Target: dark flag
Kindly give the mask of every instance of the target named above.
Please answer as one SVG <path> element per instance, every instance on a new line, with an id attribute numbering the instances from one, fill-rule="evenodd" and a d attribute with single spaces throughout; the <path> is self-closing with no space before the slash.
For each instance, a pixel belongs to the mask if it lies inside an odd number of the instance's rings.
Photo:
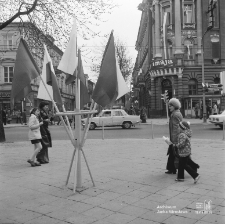
<path id="1" fill-rule="evenodd" d="M 100 74 L 97 81 L 96 85 L 94 89 L 92 97 L 94 101 L 103 107 L 107 105 L 111 104 L 116 100 L 121 97 L 129 91 L 121 72 L 117 61 L 114 42 L 113 32 L 111 32 L 105 51 L 103 57 L 100 69 Z"/>
<path id="2" fill-rule="evenodd" d="M 17 52 L 15 65 L 13 78 L 12 82 L 11 97 L 11 103 L 14 104 L 14 100 L 18 100 L 23 99 L 31 92 L 31 81 L 39 76 L 40 71 L 30 52 L 26 42 L 21 38 L 19 46 Z"/>

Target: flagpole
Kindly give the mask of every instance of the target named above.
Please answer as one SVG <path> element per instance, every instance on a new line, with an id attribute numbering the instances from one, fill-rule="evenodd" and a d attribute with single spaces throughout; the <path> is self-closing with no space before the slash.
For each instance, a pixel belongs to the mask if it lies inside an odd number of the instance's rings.
<path id="1" fill-rule="evenodd" d="M 77 164 L 75 164 L 77 167 L 77 173 L 76 177 L 77 177 L 76 189 L 79 190 L 82 188 L 82 183 L 81 166 L 81 115 L 75 115 L 75 138 L 77 139 L 78 155 Z M 80 112 L 80 81 L 77 75 L 76 78 L 76 111 L 79 112 Z M 74 187 L 75 189 L 75 186 Z"/>
<path id="2" fill-rule="evenodd" d="M 94 187 L 95 185 L 90 169 L 86 158 L 83 150 L 83 147 L 86 140 L 88 130 L 89 130 L 90 123 L 89 121 L 90 115 L 92 119 L 93 115 L 93 114 L 89 113 L 85 124 L 85 127 L 81 142 L 81 150 L 85 160 L 85 162 L 87 166 L 89 173 L 90 176 Z M 67 186 L 69 179 L 70 175 L 72 166 L 73 164 L 74 159 L 76 150 L 76 147 L 73 153 L 69 169 L 67 177 L 66 184 Z M 90 112 L 92 109 L 92 107 L 94 111 L 95 109 L 97 104 L 92 100 L 92 103 L 90 107 Z M 77 159 L 75 159 L 75 164 L 77 164 Z M 77 168 L 75 166 L 75 173 Z M 74 186 L 76 186 L 75 183 L 74 181 Z M 76 146 L 77 148 L 77 145 Z"/>
<path id="3" fill-rule="evenodd" d="M 48 90 L 46 85 L 41 76 L 42 75 L 39 75 L 46 90 L 55 108 L 57 112 L 59 112 L 58 108 L 56 104 L 52 98 L 50 93 L 49 90 Z M 73 145 L 75 146 L 75 141 L 70 134 L 68 128 L 67 128 L 65 123 L 61 115 L 60 114 L 60 118 L 63 124 L 70 139 Z"/>

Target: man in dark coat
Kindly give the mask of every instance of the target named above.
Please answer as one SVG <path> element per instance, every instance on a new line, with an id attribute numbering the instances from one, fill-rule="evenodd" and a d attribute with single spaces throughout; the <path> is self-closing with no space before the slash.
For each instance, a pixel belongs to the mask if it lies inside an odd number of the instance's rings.
<path id="1" fill-rule="evenodd" d="M 6 125 L 7 118 L 6 115 L 6 109 L 3 109 L 2 112 L 2 116 L 3 124 Z"/>
<path id="2" fill-rule="evenodd" d="M 39 106 L 40 110 L 40 115 L 39 120 L 42 121 L 43 121 L 43 125 L 40 128 L 40 130 L 42 138 L 41 142 L 42 146 L 42 147 L 41 151 L 37 154 L 37 161 L 42 164 L 49 163 L 48 147 L 52 147 L 51 133 L 50 132 L 48 128 L 49 122 L 50 120 L 48 114 L 48 103 L 46 102 L 41 102 Z"/>

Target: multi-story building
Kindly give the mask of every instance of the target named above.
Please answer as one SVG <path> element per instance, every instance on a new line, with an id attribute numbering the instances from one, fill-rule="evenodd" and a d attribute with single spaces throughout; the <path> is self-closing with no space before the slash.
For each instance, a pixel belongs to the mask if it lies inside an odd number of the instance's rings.
<path id="1" fill-rule="evenodd" d="M 54 40 L 52 37 L 43 35 L 41 31 L 34 26 L 33 24 L 29 23 L 24 23 L 22 27 L 20 23 L 12 23 L 4 29 L 0 31 L 0 109 L 5 108 L 12 110 L 10 111 L 25 109 L 28 114 L 31 107 L 37 107 L 42 99 L 38 99 L 37 97 L 40 80 L 40 78 L 34 79 L 31 84 L 32 91 L 26 98 L 16 102 L 15 101 L 14 108 L 11 108 L 10 101 L 10 95 L 12 83 L 15 62 L 17 50 L 20 41 L 21 35 L 25 39 L 34 58 L 41 71 L 42 67 L 44 52 L 43 47 L 43 43 L 46 44 L 54 66 L 58 84 L 61 94 L 62 99 L 67 110 L 71 110 L 74 109 L 75 101 L 75 87 L 74 83 L 67 85 L 65 84 L 66 76 L 67 75 L 56 69 L 61 59 L 63 52 L 54 44 Z"/>
<path id="2" fill-rule="evenodd" d="M 168 89 L 169 98 L 175 97 L 181 100 L 182 106 L 182 112 L 184 116 L 194 116 L 193 108 L 197 102 L 202 106 L 203 94 L 203 89 L 202 82 L 210 84 L 215 84 L 220 83 L 220 72 L 225 70 L 225 1 L 221 0 L 214 1 L 210 0 L 143 0 L 138 8 L 142 13 L 136 44 L 137 55 L 135 67 L 133 74 L 133 90 L 139 107 L 146 106 L 149 117 L 166 116 L 166 107 L 161 95 Z M 205 93 L 206 104 L 211 104 L 215 102 L 220 104 L 221 96 L 221 92 Z M 214 25 L 212 29 L 209 29 L 209 3 L 216 3 L 216 7 L 213 11 L 214 15 Z M 202 60 L 202 52 L 205 60 Z"/>

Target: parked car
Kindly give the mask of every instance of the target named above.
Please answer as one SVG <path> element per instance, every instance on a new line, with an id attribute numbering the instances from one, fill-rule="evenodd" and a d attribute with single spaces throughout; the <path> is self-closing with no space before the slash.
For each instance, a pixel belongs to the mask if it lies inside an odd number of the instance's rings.
<path id="1" fill-rule="evenodd" d="M 93 117 L 90 121 L 91 122 L 90 125 L 89 130 L 93 130 L 98 127 L 102 127 L 104 124 L 104 127 L 120 126 L 125 129 L 128 129 L 137 124 L 141 122 L 140 117 L 141 116 L 132 115 L 128 115 L 124 110 L 120 109 L 108 109 L 106 110 L 102 110 L 97 117 Z M 81 120 L 82 124 L 83 128 L 84 127 L 86 122 L 86 118 Z"/>
<path id="2" fill-rule="evenodd" d="M 223 122 L 225 119 L 225 110 L 220 114 L 214 115 L 210 115 L 209 118 L 209 122 L 210 122 L 216 125 L 217 127 L 217 125 L 221 128 L 223 128 Z"/>

